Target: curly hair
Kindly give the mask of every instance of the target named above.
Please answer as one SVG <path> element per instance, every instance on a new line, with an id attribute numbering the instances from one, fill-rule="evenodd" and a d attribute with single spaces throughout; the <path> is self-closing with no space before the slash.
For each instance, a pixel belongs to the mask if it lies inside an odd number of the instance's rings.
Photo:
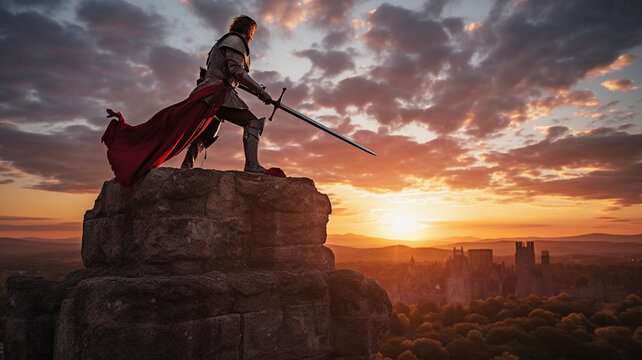
<path id="1" fill-rule="evenodd" d="M 247 37 L 247 39 L 252 39 L 254 32 L 257 27 L 257 23 L 250 17 L 244 14 L 240 14 L 242 15 L 235 17 L 229 27 L 229 31 L 237 32 Z"/>

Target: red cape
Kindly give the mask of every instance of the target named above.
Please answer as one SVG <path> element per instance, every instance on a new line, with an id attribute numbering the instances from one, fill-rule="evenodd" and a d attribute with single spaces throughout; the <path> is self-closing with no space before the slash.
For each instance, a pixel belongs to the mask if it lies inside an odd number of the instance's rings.
<path id="1" fill-rule="evenodd" d="M 126 123 L 123 116 L 108 109 L 109 117 L 119 118 L 111 121 L 101 139 L 108 148 L 107 155 L 117 181 L 123 186 L 128 189 L 149 171 L 175 156 L 197 138 L 210 122 L 223 100 L 222 83 L 205 88 L 181 102 L 161 110 L 145 123 L 135 126 Z M 199 100 L 210 95 L 215 95 L 215 106 L 209 106 L 204 102 Z"/>

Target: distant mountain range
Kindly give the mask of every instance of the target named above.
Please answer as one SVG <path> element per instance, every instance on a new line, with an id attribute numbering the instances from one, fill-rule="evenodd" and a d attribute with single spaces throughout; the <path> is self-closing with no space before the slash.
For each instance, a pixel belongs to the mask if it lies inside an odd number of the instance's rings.
<path id="1" fill-rule="evenodd" d="M 454 246 L 473 246 L 478 249 L 481 243 L 525 241 L 586 241 L 591 242 L 600 241 L 629 243 L 627 242 L 642 243 L 642 234 L 628 235 L 618 235 L 598 233 L 593 233 L 575 236 L 559 237 L 533 237 L 499 238 L 487 239 L 472 237 L 453 237 L 423 240 L 401 240 L 373 237 L 348 233 L 350 234 L 329 234 L 327 237 L 327 244 L 346 246 L 357 248 L 372 248 L 396 245 L 401 245 L 413 247 L 427 247 L 446 248 Z"/>
<path id="2" fill-rule="evenodd" d="M 36 255 L 47 253 L 76 252 L 79 252 L 81 246 L 80 242 L 77 238 L 61 239 L 22 238 L 14 238 L 0 237 L 0 257 L 6 257 Z"/>
<path id="3" fill-rule="evenodd" d="M 356 248 L 338 245 L 327 244 L 331 248 L 335 255 L 336 262 L 402 262 L 407 263 L 412 256 L 417 262 L 440 261 L 445 261 L 452 254 L 452 250 L 423 247 L 415 248 L 403 245 L 396 245 L 378 248 Z"/>
<path id="4" fill-rule="evenodd" d="M 398 245 L 413 247 L 433 247 L 437 245 L 448 244 L 459 242 L 468 242 L 481 240 L 480 238 L 470 237 L 457 237 L 443 238 L 431 240 L 398 240 L 385 238 L 371 237 L 363 235 L 349 233 L 347 234 L 328 234 L 326 244 L 346 246 L 357 248 L 374 248 Z"/>
<path id="5" fill-rule="evenodd" d="M 412 256 L 417 262 L 434 261 L 445 261 L 452 253 L 452 247 L 463 247 L 465 251 L 471 249 L 493 249 L 494 257 L 513 257 L 515 250 L 515 241 L 534 241 L 537 259 L 542 250 L 549 250 L 553 262 L 556 257 L 581 255 L 642 254 L 642 234 L 632 235 L 588 234 L 577 236 L 543 238 L 539 237 L 517 238 L 483 239 L 468 237 L 459 237 L 426 241 L 412 241 L 394 240 L 351 234 L 344 235 L 328 235 L 326 245 L 334 251 L 337 262 L 359 261 L 378 262 L 408 262 Z M 13 238 L 1 237 L 0 242 L 0 258 L 6 257 L 71 252 L 79 255 L 81 246 L 79 238 L 56 239 L 26 238 Z"/>
<path id="6" fill-rule="evenodd" d="M 408 262 L 412 255 L 416 261 L 445 261 L 452 253 L 452 247 L 463 247 L 465 251 L 471 249 L 492 249 L 494 257 L 512 257 L 515 252 L 515 241 L 534 241 L 537 259 L 542 250 L 549 250 L 552 260 L 560 256 L 594 255 L 627 254 L 642 253 L 642 234 L 634 235 L 589 234 L 577 236 L 546 238 L 537 237 L 492 239 L 458 238 L 441 239 L 434 241 L 409 241 L 391 240 L 380 238 L 371 238 L 361 235 L 347 234 L 345 235 L 329 235 L 327 245 L 334 251 L 337 262 L 360 261 L 371 261 Z M 363 244 L 372 244 L 371 248 L 364 248 Z M 420 246 L 424 244 L 430 244 L 433 246 Z"/>

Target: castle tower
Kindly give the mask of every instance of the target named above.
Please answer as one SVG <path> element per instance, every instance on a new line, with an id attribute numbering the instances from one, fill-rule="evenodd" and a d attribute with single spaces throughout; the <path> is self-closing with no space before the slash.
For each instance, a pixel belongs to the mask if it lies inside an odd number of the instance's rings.
<path id="1" fill-rule="evenodd" d="M 468 268 L 468 263 L 465 257 L 464 253 L 463 246 L 459 249 L 456 249 L 456 247 L 453 247 L 452 265 L 451 272 L 460 272 L 464 270 L 464 268 Z"/>
<path id="2" fill-rule="evenodd" d="M 471 279 L 472 295 L 472 299 L 484 299 L 490 297 L 501 295 L 502 291 L 501 278 L 497 268 L 493 263 L 493 253 L 492 249 L 472 249 L 468 251 L 468 259 L 472 275 Z"/>
<path id="3" fill-rule="evenodd" d="M 472 299 L 471 274 L 468 261 L 464 255 L 463 245 L 460 249 L 453 248 L 453 253 L 452 258 L 448 261 L 448 266 L 450 270 L 449 276 L 446 280 L 446 302 L 449 304 L 458 304 L 467 305 Z"/>
<path id="4" fill-rule="evenodd" d="M 492 249 L 468 249 L 469 262 L 471 271 L 476 272 L 483 272 L 488 270 L 492 268 L 493 264 L 492 259 Z"/>
<path id="5" fill-rule="evenodd" d="M 533 241 L 529 241 L 524 244 L 524 242 L 519 241 L 515 242 L 516 246 L 515 259 L 515 268 L 518 278 L 520 274 L 525 275 L 532 273 L 535 267 L 535 260 L 534 243 Z"/>
<path id="6" fill-rule="evenodd" d="M 552 281 L 552 277 L 550 265 L 550 256 L 548 250 L 543 250 L 541 254 L 541 259 L 542 281 L 542 294 L 540 295 L 547 296 L 553 296 Z"/>
<path id="7" fill-rule="evenodd" d="M 411 256 L 411 258 L 408 265 L 408 271 L 410 275 L 414 275 L 416 271 L 416 263 L 414 257 L 415 256 Z"/>
<path id="8" fill-rule="evenodd" d="M 517 280 L 515 293 L 519 297 L 525 297 L 531 294 L 538 294 L 538 280 L 535 273 L 535 260 L 534 243 L 532 240 L 525 243 L 520 241 L 515 243 L 516 245 L 515 260 L 515 271 Z"/>

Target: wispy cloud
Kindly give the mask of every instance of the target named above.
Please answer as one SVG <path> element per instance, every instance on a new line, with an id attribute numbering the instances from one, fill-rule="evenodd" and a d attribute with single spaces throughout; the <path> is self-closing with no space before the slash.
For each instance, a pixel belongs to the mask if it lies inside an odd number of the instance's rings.
<path id="1" fill-rule="evenodd" d="M 613 79 L 607 80 L 600 84 L 611 91 L 615 91 L 626 92 L 636 90 L 640 88 L 639 86 L 634 86 L 632 80 L 628 79 Z"/>

